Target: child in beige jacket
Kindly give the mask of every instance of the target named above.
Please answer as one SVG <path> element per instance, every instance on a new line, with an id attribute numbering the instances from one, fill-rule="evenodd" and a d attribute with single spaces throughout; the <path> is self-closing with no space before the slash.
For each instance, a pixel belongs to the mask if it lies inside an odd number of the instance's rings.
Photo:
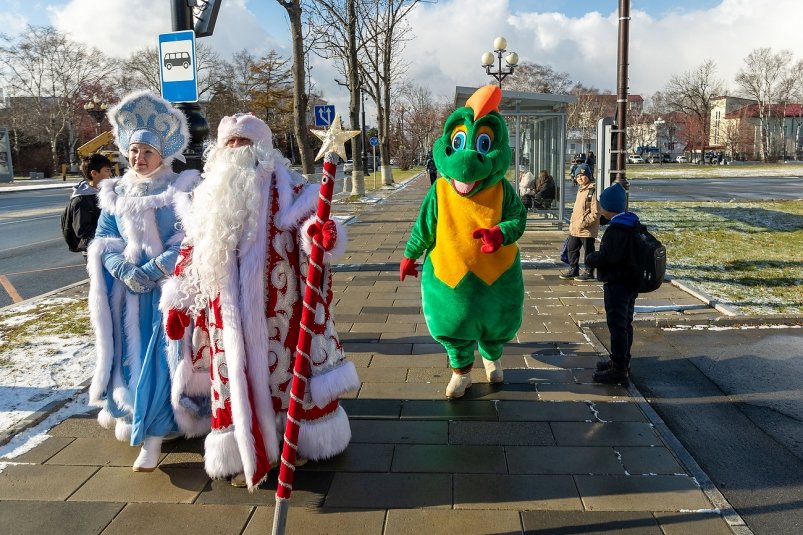
<path id="1" fill-rule="evenodd" d="M 600 216 L 600 208 L 595 189 L 595 185 L 584 167 L 580 166 L 577 172 L 576 179 L 579 186 L 570 221 L 569 230 L 570 235 L 567 242 L 567 249 L 569 261 L 569 269 L 559 275 L 561 279 L 574 279 L 580 281 L 585 281 L 594 279 L 593 269 L 589 268 L 585 260 L 589 254 L 595 251 L 595 240 L 599 232 Z M 579 271 L 579 260 L 581 246 L 585 250 L 584 263 L 585 269 L 581 275 Z"/>

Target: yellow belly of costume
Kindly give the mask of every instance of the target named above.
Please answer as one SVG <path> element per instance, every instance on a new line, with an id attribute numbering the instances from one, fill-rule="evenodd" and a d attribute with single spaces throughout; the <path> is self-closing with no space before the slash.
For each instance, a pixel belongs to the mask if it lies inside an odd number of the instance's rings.
<path id="1" fill-rule="evenodd" d="M 480 249 L 483 244 L 482 240 L 473 238 L 472 233 L 479 228 L 491 228 L 501 222 L 504 190 L 501 181 L 469 197 L 463 197 L 456 192 L 448 180 L 437 180 L 436 184 L 438 221 L 436 232 L 435 246 L 432 250 L 429 258 L 432 263 L 435 276 L 453 289 L 470 271 L 489 286 L 511 267 L 516 258 L 518 249 L 516 243 L 501 247 L 492 254 L 482 253 Z"/>

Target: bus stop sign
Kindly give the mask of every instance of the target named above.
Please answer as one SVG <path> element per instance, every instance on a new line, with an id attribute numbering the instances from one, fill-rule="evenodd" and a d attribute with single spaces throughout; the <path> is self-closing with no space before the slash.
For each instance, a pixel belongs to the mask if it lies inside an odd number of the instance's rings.
<path id="1" fill-rule="evenodd" d="M 185 102 L 197 102 L 198 98 L 197 76 L 195 46 L 195 35 L 193 30 L 183 30 L 159 35 L 159 45 L 158 49 L 162 96 L 167 100 L 174 103 Z"/>

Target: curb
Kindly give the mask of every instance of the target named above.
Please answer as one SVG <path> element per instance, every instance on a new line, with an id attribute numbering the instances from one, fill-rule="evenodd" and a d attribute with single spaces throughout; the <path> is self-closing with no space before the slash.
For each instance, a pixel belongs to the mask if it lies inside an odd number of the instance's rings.
<path id="1" fill-rule="evenodd" d="M 700 488 L 735 535 L 754 535 L 752 531 L 711 480 L 661 418 L 631 381 L 627 390 L 666 445 L 689 472 Z M 604 324 L 604 321 L 581 322 L 580 328 L 582 332 L 601 357 L 608 354 L 603 344 L 585 324 Z"/>
<path id="2" fill-rule="evenodd" d="M 15 303 L 13 303 L 4 307 L 0 308 L 0 313 L 8 311 L 21 306 L 37 302 L 38 301 L 64 292 L 89 283 L 89 278 L 68 285 L 34 297 Z"/>

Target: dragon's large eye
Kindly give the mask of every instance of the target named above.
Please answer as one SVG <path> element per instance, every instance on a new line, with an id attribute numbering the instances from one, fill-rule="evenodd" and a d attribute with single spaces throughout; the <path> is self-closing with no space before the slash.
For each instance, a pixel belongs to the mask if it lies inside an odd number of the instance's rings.
<path id="1" fill-rule="evenodd" d="M 467 141 L 466 127 L 463 125 L 459 125 L 453 130 L 451 140 L 451 146 L 454 151 L 462 150 L 466 147 Z"/>
<path id="2" fill-rule="evenodd" d="M 476 142 L 476 150 L 481 154 L 486 154 L 490 150 L 492 142 L 491 137 L 487 134 L 483 133 L 478 136 Z"/>
<path id="3" fill-rule="evenodd" d="M 477 135 L 475 145 L 477 152 L 484 155 L 490 151 L 494 137 L 493 130 L 487 126 L 481 126 L 477 131 Z"/>

